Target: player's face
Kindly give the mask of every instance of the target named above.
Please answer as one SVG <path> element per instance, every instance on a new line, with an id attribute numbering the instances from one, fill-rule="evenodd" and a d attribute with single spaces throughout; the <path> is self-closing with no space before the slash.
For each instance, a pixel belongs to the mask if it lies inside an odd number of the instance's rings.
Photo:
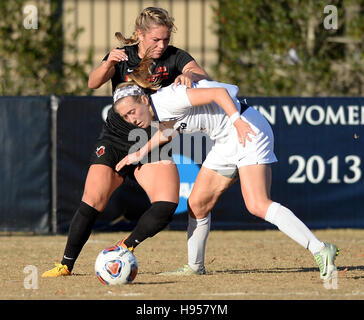
<path id="1" fill-rule="evenodd" d="M 148 98 L 142 95 L 141 102 L 137 102 L 133 97 L 127 97 L 123 99 L 115 105 L 115 109 L 124 120 L 137 126 L 141 128 L 146 128 L 150 126 L 152 119 L 152 115 L 149 110 L 149 105 Z"/>
<path id="2" fill-rule="evenodd" d="M 143 33 L 138 29 L 138 36 L 140 41 L 139 44 L 139 54 L 142 59 L 147 49 L 151 49 L 151 56 L 154 60 L 160 58 L 167 48 L 169 44 L 170 38 L 170 32 L 168 28 L 169 27 L 156 25 L 150 28 L 147 32 Z"/>

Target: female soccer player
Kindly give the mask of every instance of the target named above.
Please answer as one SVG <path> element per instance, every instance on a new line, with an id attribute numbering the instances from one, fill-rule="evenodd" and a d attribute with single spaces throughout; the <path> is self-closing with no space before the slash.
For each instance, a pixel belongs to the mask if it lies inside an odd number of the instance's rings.
<path id="1" fill-rule="evenodd" d="M 171 220 L 179 200 L 179 177 L 177 168 L 172 161 L 166 163 L 150 157 L 148 163 L 127 166 L 116 172 L 115 167 L 116 163 L 128 154 L 129 150 L 136 142 L 128 140 L 129 132 L 138 127 L 125 121 L 111 108 L 99 139 L 95 146 L 85 184 L 82 200 L 71 222 L 67 242 L 62 261 L 52 269 L 44 273 L 42 277 L 55 277 L 65 275 L 70 275 L 76 260 L 89 237 L 96 219 L 104 209 L 113 192 L 123 183 L 126 175 L 134 177 L 147 194 L 151 202 L 150 208 L 140 217 L 135 228 L 129 237 L 118 243 L 132 250 L 146 238 L 151 237 L 167 226 Z M 118 83 L 126 81 L 129 74 L 139 65 L 147 50 L 151 54 L 154 64 L 152 68 L 150 81 L 159 80 L 162 86 L 166 86 L 172 83 L 178 83 L 190 86 L 193 81 L 208 77 L 206 73 L 187 52 L 169 45 L 171 33 L 175 31 L 174 20 L 165 9 L 149 7 L 142 11 L 136 20 L 134 34 L 130 39 L 126 39 L 118 32 L 117 37 L 128 45 L 123 48 L 112 50 L 104 59 L 100 66 L 90 73 L 89 80 L 89 87 L 96 88 L 111 79 L 113 90 Z M 146 126 L 143 130 L 146 136 L 151 137 L 151 128 Z M 153 186 L 148 181 L 154 181 Z"/>
<path id="2" fill-rule="evenodd" d="M 188 252 L 188 265 L 167 274 L 179 275 L 204 274 L 204 258 L 206 241 L 210 228 L 210 211 L 221 194 L 233 183 L 236 169 L 240 180 L 241 190 L 246 206 L 250 213 L 275 225 L 285 234 L 311 252 L 319 266 L 321 279 L 328 279 L 336 268 L 334 263 L 338 250 L 335 245 L 322 242 L 286 207 L 270 199 L 271 175 L 270 164 L 277 161 L 273 148 L 274 137 L 271 128 L 266 120 L 259 112 L 245 104 L 241 105 L 237 97 L 238 90 L 236 86 L 205 80 L 201 80 L 191 88 L 181 85 L 177 86 L 173 85 L 163 88 L 148 96 L 139 85 L 140 81 L 120 85 L 114 94 L 114 109 L 124 119 L 143 128 L 149 126 L 152 120 L 158 120 L 162 130 L 157 132 L 146 145 L 136 152 L 127 156 L 117 164 L 116 171 L 140 159 L 148 152 L 169 139 L 173 132 L 187 133 L 203 131 L 214 141 L 214 145 L 206 158 L 198 175 L 189 199 Z M 143 78 L 135 74 L 134 80 Z"/>

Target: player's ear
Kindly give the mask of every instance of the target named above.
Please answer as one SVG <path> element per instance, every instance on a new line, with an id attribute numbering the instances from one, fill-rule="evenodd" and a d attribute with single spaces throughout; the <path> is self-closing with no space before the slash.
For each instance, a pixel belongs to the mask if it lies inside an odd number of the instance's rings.
<path id="1" fill-rule="evenodd" d="M 148 96 L 144 95 L 141 96 L 141 101 L 144 105 L 149 106 L 150 103 L 149 100 Z"/>
<path id="2" fill-rule="evenodd" d="M 140 29 L 138 29 L 136 30 L 138 38 L 140 41 L 143 41 L 144 37 L 144 35 Z"/>

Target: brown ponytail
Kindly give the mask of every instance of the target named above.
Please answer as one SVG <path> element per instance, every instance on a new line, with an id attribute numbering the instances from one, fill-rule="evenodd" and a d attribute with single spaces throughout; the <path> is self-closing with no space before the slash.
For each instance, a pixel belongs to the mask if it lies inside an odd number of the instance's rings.
<path id="1" fill-rule="evenodd" d="M 151 51 L 147 50 L 145 55 L 142 59 L 139 65 L 133 72 L 128 75 L 128 81 L 118 85 L 115 90 L 121 88 L 131 85 L 137 85 L 142 88 L 147 92 L 154 91 L 158 90 L 161 86 L 159 80 L 150 81 L 151 74 L 150 67 L 154 61 L 150 56 L 150 52 Z"/>

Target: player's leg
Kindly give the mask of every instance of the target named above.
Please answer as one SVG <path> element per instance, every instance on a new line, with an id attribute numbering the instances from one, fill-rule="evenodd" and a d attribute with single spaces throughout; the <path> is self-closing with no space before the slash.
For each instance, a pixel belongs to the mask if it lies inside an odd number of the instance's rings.
<path id="1" fill-rule="evenodd" d="M 193 271 L 204 270 L 205 249 L 208 236 L 210 231 L 211 219 L 211 214 L 210 212 L 220 197 L 236 180 L 234 176 L 234 171 L 226 172 L 219 172 L 202 166 L 195 182 L 188 200 L 188 227 L 187 231 L 188 237 L 188 265 Z"/>
<path id="2" fill-rule="evenodd" d="M 279 204 L 270 200 L 268 188 L 271 180 L 271 169 L 269 165 L 261 164 L 249 165 L 240 167 L 239 172 L 241 184 L 241 188 L 246 207 L 250 213 L 263 219 L 277 226 L 284 233 L 304 247 L 315 253 L 319 251 L 324 246 L 323 242 L 319 241 L 313 234 L 290 210 Z"/>
<path id="3" fill-rule="evenodd" d="M 162 273 L 161 275 L 180 275 L 201 274 L 205 273 L 204 265 L 205 251 L 207 239 L 210 231 L 211 219 L 211 210 L 225 190 L 230 187 L 232 183 L 236 181 L 234 170 L 229 169 L 224 171 L 216 171 L 202 166 L 197 177 L 188 200 L 188 226 L 187 233 L 188 239 L 187 243 L 188 251 L 188 264 L 174 271 Z"/>
<path id="4" fill-rule="evenodd" d="M 125 239 L 121 241 L 126 247 L 132 250 L 139 244 L 147 238 L 152 237 L 166 227 L 170 223 L 173 218 L 174 213 L 178 205 L 179 199 L 179 175 L 176 165 L 171 161 L 167 161 L 165 160 L 142 165 L 135 170 L 134 174 L 137 181 L 147 194 L 151 202 L 151 206 L 139 219 L 136 226 L 130 235 Z"/>
<path id="5" fill-rule="evenodd" d="M 96 219 L 97 219 L 99 213 L 103 211 L 111 195 L 117 187 L 119 187 L 123 181 L 123 178 L 110 167 L 102 164 L 92 164 L 89 169 L 86 180 L 82 200 L 71 221 L 66 245 L 61 263 L 57 269 L 57 267 L 46 272 L 41 276 L 46 277 L 52 277 L 64 274 L 70 274 L 77 259 L 84 245 L 87 241 L 90 235 Z M 67 270 L 65 272 L 65 266 L 67 266 Z"/>
<path id="6" fill-rule="evenodd" d="M 85 184 L 84 193 L 83 191 L 82 201 L 95 209 L 99 212 L 102 212 L 105 208 L 113 192 L 122 184 L 124 180 L 122 176 L 121 176 L 111 168 L 108 166 L 100 164 L 95 164 L 90 166 L 87 176 Z"/>
<path id="7" fill-rule="evenodd" d="M 65 250 L 62 264 L 68 264 L 73 267 L 72 263 L 76 260 L 79 254 L 90 235 L 96 219 L 100 213 L 104 210 L 112 194 L 123 182 L 123 178 L 116 172 L 108 166 L 100 164 L 95 164 L 90 166 L 86 180 L 81 203 L 72 220 L 69 231 L 67 244 Z"/>
<path id="8" fill-rule="evenodd" d="M 314 255 L 316 260 L 320 260 L 322 256 L 327 256 L 331 261 L 327 267 L 332 268 L 333 266 L 334 258 L 337 253 L 337 249 L 320 241 L 316 237 L 299 218 L 296 217 L 292 211 L 280 204 L 269 199 L 269 192 L 271 180 L 271 169 L 269 165 L 261 164 L 251 165 L 239 167 L 239 173 L 242 193 L 247 208 L 249 212 L 277 226 L 279 230 L 308 250 Z M 319 262 L 318 262 L 322 276 L 328 274 L 325 270 L 325 266 L 321 267 Z"/>
<path id="9" fill-rule="evenodd" d="M 244 148 L 239 145 L 238 152 L 239 153 L 237 166 L 239 167 L 239 173 L 242 192 L 246 206 L 251 213 L 275 225 L 288 236 L 304 247 L 310 250 L 314 255 L 321 251 L 325 248 L 325 244 L 317 239 L 311 231 L 287 208 L 277 203 L 270 200 L 271 170 L 269 163 L 273 163 L 277 160 L 273 152 L 274 142 L 274 136 L 271 127 L 265 118 L 256 110 L 252 108 L 248 108 L 241 116 L 249 123 L 256 133 L 251 142 L 247 142 Z"/>

